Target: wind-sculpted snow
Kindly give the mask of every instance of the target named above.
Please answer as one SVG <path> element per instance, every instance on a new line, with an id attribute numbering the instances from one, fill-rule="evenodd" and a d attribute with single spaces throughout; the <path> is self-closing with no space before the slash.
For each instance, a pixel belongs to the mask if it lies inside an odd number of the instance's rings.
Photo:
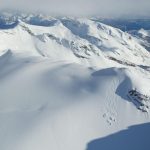
<path id="1" fill-rule="evenodd" d="M 133 124 L 143 123 L 149 120 L 144 114 L 137 110 L 135 106 L 131 102 L 125 101 L 119 95 L 115 93 L 117 88 L 122 84 L 122 81 L 126 75 L 126 70 L 122 69 L 110 68 L 102 70 L 96 70 L 85 67 L 78 64 L 65 62 L 66 61 L 54 61 L 47 59 L 44 60 L 38 57 L 34 58 L 30 57 L 18 59 L 18 55 L 14 54 L 11 57 L 10 62 L 6 61 L 4 66 L 9 76 L 6 74 L 0 73 L 0 93 L 1 97 L 0 102 L 0 116 L 1 122 L 0 126 L 1 132 L 0 141 L 1 149 L 5 150 L 9 149 L 20 150 L 40 149 L 44 147 L 45 150 L 52 149 L 57 150 L 59 146 L 60 148 L 69 150 L 71 147 L 73 150 L 77 148 L 82 150 L 85 149 L 87 142 L 98 137 L 102 137 L 110 133 L 112 133 Z M 19 64 L 21 65 L 15 69 L 13 68 Z M 125 92 L 123 88 L 121 93 Z"/>
<path id="2" fill-rule="evenodd" d="M 149 65 L 150 67 L 149 53 L 128 34 L 109 26 L 87 19 L 49 18 L 55 24 L 37 25 L 30 22 L 30 17 L 23 21 L 20 16 L 19 24 L 15 28 L 0 30 L 0 150 L 51 150 L 95 150 L 103 147 L 109 148 L 105 144 L 108 139 L 115 138 L 112 145 L 118 140 L 122 142 L 127 134 L 131 135 L 132 128 L 124 131 L 127 127 L 135 125 L 149 122 L 149 112 L 143 112 L 137 108 L 133 102 L 128 98 L 128 92 L 135 89 L 142 95 L 149 95 L 150 88 L 149 87 L 150 78 Z M 145 129 L 145 138 L 149 136 L 147 125 Z M 129 142 L 126 148 L 130 147 L 134 147 L 135 142 L 132 143 Z M 136 131 L 139 129 L 143 133 L 142 127 L 135 126 Z M 41 22 L 37 19 L 41 18 L 46 19 L 41 16 L 36 16 L 35 20 Z M 147 150 L 147 142 L 146 145 L 142 145 L 143 149 Z M 135 141 L 138 136 L 133 136 Z"/>

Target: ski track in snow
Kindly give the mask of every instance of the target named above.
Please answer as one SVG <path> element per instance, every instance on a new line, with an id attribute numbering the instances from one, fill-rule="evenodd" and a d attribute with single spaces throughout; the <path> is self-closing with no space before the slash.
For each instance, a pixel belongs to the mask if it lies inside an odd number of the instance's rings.
<path id="1" fill-rule="evenodd" d="M 103 116 L 106 120 L 106 122 L 110 125 L 114 125 L 112 124 L 116 122 L 116 117 L 117 113 L 116 108 L 117 110 L 116 105 L 116 97 L 112 94 L 111 96 L 112 91 L 116 92 L 114 91 L 115 89 L 116 81 L 114 80 L 117 80 L 112 78 L 110 82 L 109 81 L 109 86 L 107 90 L 106 95 L 105 102 L 106 100 L 106 107 L 105 105 L 106 109 L 106 113 L 103 114 Z"/>

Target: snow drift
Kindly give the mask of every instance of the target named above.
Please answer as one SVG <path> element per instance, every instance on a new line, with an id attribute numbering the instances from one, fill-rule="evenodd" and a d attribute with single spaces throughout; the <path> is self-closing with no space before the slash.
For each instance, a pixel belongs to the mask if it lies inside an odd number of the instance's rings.
<path id="1" fill-rule="evenodd" d="M 145 113 L 137 109 L 127 96 L 129 90 L 136 88 L 140 93 L 149 95 L 150 87 L 149 89 L 150 75 L 149 69 L 150 65 L 150 54 L 144 47 L 137 43 L 135 39 L 130 35 L 112 27 L 87 19 L 53 18 L 49 19 L 52 23 L 44 26 L 36 22 L 36 26 L 28 17 L 28 20 L 19 18 L 18 23 L 14 28 L 0 29 L 0 122 L 0 149 L 5 150 L 42 150 L 40 149 L 49 150 L 84 150 L 82 149 L 95 150 L 101 148 L 101 142 L 99 147 L 93 148 L 93 140 L 105 137 L 124 129 L 130 126 L 149 122 L 149 111 Z M 141 146 L 148 150 L 149 143 Z M 123 141 L 124 137 L 120 139 L 116 134 L 115 139 Z M 148 137 L 149 123 L 145 129 L 146 131 Z M 136 142 L 128 143 L 132 146 Z"/>

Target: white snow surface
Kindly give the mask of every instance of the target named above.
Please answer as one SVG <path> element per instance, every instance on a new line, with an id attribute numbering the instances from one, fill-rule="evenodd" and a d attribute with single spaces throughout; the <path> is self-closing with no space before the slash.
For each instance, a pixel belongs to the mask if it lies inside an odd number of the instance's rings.
<path id="1" fill-rule="evenodd" d="M 147 30 L 142 29 L 138 30 L 134 30 L 132 32 L 132 30 L 128 32 L 133 35 L 138 43 L 142 45 L 149 51 L 150 51 L 150 30 Z"/>
<path id="2" fill-rule="evenodd" d="M 141 29 L 137 32 L 140 34 L 144 37 L 149 36 L 150 36 L 150 30 L 147 30 Z"/>
<path id="3" fill-rule="evenodd" d="M 93 140 L 105 137 L 122 130 L 126 129 L 130 126 L 142 124 L 150 122 L 149 113 L 144 113 L 137 109 L 133 103 L 128 99 L 127 94 L 129 90 L 135 88 L 143 94 L 150 95 L 150 54 L 146 49 L 136 42 L 134 38 L 118 29 L 87 19 L 63 18 L 55 19 L 54 24 L 50 26 L 42 26 L 34 25 L 20 21 L 14 28 L 4 29 L 0 29 L 0 150 L 93 150 L 99 150 L 98 146 L 94 148 L 87 145 Z M 131 145 L 135 143 L 136 139 L 133 139 L 133 143 L 129 145 L 121 145 L 129 150 Z M 143 150 L 148 150 L 150 145 L 142 145 Z M 150 137 L 149 132 L 147 131 L 145 137 Z M 111 150 L 108 148 L 102 147 L 105 150 Z M 115 60 L 109 59 L 114 57 Z"/>

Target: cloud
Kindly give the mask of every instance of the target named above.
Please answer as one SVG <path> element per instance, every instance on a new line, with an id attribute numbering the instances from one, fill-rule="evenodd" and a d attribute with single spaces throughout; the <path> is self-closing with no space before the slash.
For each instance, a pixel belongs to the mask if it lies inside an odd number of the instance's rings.
<path id="1" fill-rule="evenodd" d="M 131 16 L 138 16 L 147 15 L 147 17 L 150 13 L 150 0 L 3 0 L 0 7 L 3 8 L 10 8 L 14 9 L 23 10 L 22 9 L 30 11 L 43 11 L 51 14 L 60 15 L 73 15 L 78 16 L 91 15 L 98 15 L 102 17 L 110 17 L 127 15 Z"/>

